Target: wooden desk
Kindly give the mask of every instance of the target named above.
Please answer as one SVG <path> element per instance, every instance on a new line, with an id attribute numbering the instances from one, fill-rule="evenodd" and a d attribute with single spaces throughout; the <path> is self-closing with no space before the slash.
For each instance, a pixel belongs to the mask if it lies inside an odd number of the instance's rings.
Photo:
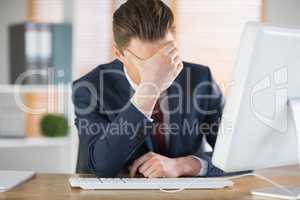
<path id="1" fill-rule="evenodd" d="M 247 177 L 235 180 L 234 179 L 235 185 L 234 187 L 221 190 L 188 190 L 176 193 L 166 193 L 159 191 L 104 191 L 85 191 L 78 189 L 73 189 L 69 186 L 68 179 L 73 175 L 43 174 L 38 174 L 33 180 L 6 193 L 0 193 L 0 200 L 4 199 L 7 200 L 15 200 L 19 199 L 26 200 L 66 200 L 70 199 L 79 200 L 83 199 L 86 200 L 101 200 L 105 199 L 114 200 L 124 199 L 133 200 L 146 199 L 144 200 L 168 199 L 172 200 L 183 199 L 212 200 L 227 199 L 229 200 L 256 199 L 260 198 L 250 195 L 250 190 L 263 187 L 269 187 L 270 185 L 263 181 L 254 177 Z M 295 172 L 299 173 L 299 174 L 288 174 L 286 175 L 280 174 L 284 171 L 280 168 L 280 173 L 275 172 L 273 173 L 266 173 L 266 176 L 281 184 L 288 185 L 300 186 L 300 175 L 299 166 Z M 286 168 L 288 172 L 292 172 L 290 168 Z"/>

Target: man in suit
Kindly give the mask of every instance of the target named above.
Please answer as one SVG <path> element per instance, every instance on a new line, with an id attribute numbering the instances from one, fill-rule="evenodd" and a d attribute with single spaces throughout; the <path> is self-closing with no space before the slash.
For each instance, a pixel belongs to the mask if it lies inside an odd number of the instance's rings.
<path id="1" fill-rule="evenodd" d="M 209 68 L 202 65 L 182 62 L 174 36 L 175 32 L 173 12 L 161 0 L 128 0 L 114 13 L 113 22 L 114 44 L 114 52 L 117 59 L 110 63 L 101 65 L 86 75 L 73 83 L 73 98 L 76 116 L 75 123 L 78 129 L 80 142 L 78 166 L 79 171 L 93 173 L 100 177 L 114 177 L 124 170 L 128 170 L 133 178 L 137 173 L 150 178 L 193 176 L 220 176 L 224 173 L 210 162 L 212 153 L 204 152 L 202 145 L 205 138 L 213 149 L 215 143 L 222 111 L 223 101 L 222 93 L 214 81 Z"/>

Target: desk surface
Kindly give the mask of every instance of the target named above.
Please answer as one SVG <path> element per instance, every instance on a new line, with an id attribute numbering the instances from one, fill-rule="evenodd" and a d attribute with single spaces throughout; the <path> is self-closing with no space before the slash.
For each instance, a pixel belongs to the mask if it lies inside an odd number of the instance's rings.
<path id="1" fill-rule="evenodd" d="M 84 200 L 103 199 L 113 200 L 126 199 L 130 200 L 139 199 L 147 199 L 151 200 L 162 199 L 168 199 L 172 200 L 185 198 L 185 200 L 190 199 L 195 199 L 199 200 L 203 199 L 207 200 L 226 199 L 231 200 L 238 199 L 236 200 L 248 199 L 258 199 L 257 197 L 249 195 L 251 190 L 263 187 L 268 187 L 271 185 L 254 177 L 246 177 L 235 180 L 235 187 L 219 190 L 187 190 L 176 193 L 166 193 L 159 191 L 137 191 L 139 190 L 131 191 L 85 191 L 78 189 L 73 189 L 69 186 L 68 179 L 73 175 L 59 174 L 38 174 L 34 179 L 27 183 L 16 188 L 10 192 L 0 193 L 0 200 L 4 199 L 7 200 L 19 199 L 26 200 L 64 200 L 73 199 L 77 200 L 86 199 Z M 281 184 L 287 185 L 300 186 L 300 171 L 299 167 L 280 168 L 272 171 L 267 171 L 264 175 Z"/>

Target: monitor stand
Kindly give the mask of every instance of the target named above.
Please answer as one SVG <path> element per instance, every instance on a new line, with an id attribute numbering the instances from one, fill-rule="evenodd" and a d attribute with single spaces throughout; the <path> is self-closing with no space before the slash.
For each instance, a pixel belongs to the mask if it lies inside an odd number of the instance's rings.
<path id="1" fill-rule="evenodd" d="M 282 188 L 276 187 L 273 187 L 269 188 L 265 188 L 251 191 L 251 194 L 259 196 L 275 198 L 286 199 L 294 199 L 292 200 L 300 199 L 300 187 L 286 187 Z M 289 109 L 289 113 L 290 111 L 293 120 L 297 136 L 298 144 L 298 164 L 300 164 L 300 97 L 298 98 L 290 98 L 288 103 Z"/>

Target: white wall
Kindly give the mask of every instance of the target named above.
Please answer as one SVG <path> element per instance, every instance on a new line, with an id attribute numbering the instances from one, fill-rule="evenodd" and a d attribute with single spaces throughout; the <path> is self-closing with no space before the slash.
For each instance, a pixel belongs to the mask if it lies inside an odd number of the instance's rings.
<path id="1" fill-rule="evenodd" d="M 27 10 L 27 0 L 0 0 L 0 84 L 7 84 L 9 81 L 9 70 L 8 45 L 8 33 L 7 35 L 8 30 L 7 28 L 9 24 L 18 22 L 22 22 L 26 20 Z"/>
<path id="2" fill-rule="evenodd" d="M 300 29 L 300 0 L 268 0 L 267 3 L 267 22 L 272 23 L 270 24 L 281 25 L 299 27 Z"/>

